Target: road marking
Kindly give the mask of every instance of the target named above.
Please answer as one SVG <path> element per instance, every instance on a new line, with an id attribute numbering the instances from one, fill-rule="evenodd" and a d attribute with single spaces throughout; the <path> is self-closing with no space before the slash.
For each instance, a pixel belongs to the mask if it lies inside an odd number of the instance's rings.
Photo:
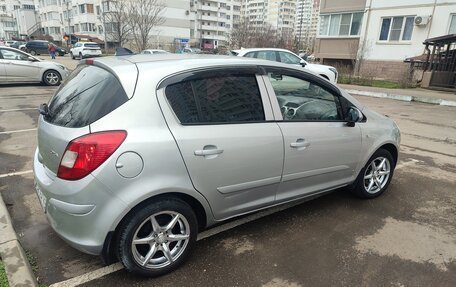
<path id="1" fill-rule="evenodd" d="M 3 178 L 12 176 L 21 175 L 28 174 L 33 172 L 33 170 L 25 170 L 27 171 L 11 172 L 13 173 L 0 174 L 0 178 Z"/>
<path id="2" fill-rule="evenodd" d="M 9 134 L 16 133 L 25 132 L 34 131 L 38 129 L 36 128 L 31 128 L 33 129 L 28 129 L 18 130 L 8 131 L 0 132 L 0 135 L 5 134 Z"/>
<path id="3" fill-rule="evenodd" d="M 266 209 L 227 223 L 209 229 L 198 234 L 197 241 L 213 236 L 220 233 L 261 218 L 284 210 L 303 203 L 303 201 L 299 201 L 289 203 Z M 123 265 L 120 262 L 104 267 L 64 281 L 52 284 L 50 287 L 74 287 L 102 277 L 123 269 Z M 396 169 L 401 168 L 421 162 L 420 160 L 410 159 L 407 161 L 397 164 Z"/>
<path id="4" fill-rule="evenodd" d="M 9 112 L 23 111 L 30 110 L 37 110 L 38 112 L 38 108 L 25 108 L 21 109 L 12 109 L 0 110 L 0 113 Z"/>
<path id="5" fill-rule="evenodd" d="M 123 269 L 123 265 L 120 263 L 116 263 L 111 265 L 89 272 L 84 274 L 61 282 L 55 283 L 50 285 L 50 287 L 68 287 L 77 286 L 88 282 L 99 278 L 112 273 L 120 270 Z"/>
<path id="6" fill-rule="evenodd" d="M 0 99 L 17 99 L 25 97 L 48 97 L 51 95 L 49 94 L 38 94 L 34 95 L 12 95 L 4 96 L 0 96 Z"/>
<path id="7" fill-rule="evenodd" d="M 411 158 L 407 161 L 402 161 L 398 164 L 396 165 L 395 169 L 399 169 L 409 166 L 414 165 L 418 163 L 423 162 L 423 161 Z"/>

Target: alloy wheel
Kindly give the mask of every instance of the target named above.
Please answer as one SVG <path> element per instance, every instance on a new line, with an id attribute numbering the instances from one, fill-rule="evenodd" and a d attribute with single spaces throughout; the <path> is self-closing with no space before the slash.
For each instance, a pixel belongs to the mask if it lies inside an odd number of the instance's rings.
<path id="1" fill-rule="evenodd" d="M 55 85 L 58 84 L 60 77 L 59 79 L 59 75 L 55 72 L 51 72 L 53 71 L 49 72 L 45 75 L 46 82 L 51 85 Z"/>
<path id="2" fill-rule="evenodd" d="M 376 159 L 372 160 L 371 164 L 366 168 L 364 175 L 364 187 L 367 192 L 371 194 L 375 194 L 384 188 L 388 181 L 390 175 L 391 169 L 391 165 L 389 160 L 385 157 L 377 157 Z"/>
<path id="3" fill-rule="evenodd" d="M 172 211 L 164 211 L 154 214 L 143 221 L 135 231 L 131 245 L 131 248 L 134 260 L 140 265 L 146 268 L 153 269 L 158 269 L 169 265 L 176 261 L 184 252 L 190 240 L 190 226 L 186 218 L 180 213 Z"/>

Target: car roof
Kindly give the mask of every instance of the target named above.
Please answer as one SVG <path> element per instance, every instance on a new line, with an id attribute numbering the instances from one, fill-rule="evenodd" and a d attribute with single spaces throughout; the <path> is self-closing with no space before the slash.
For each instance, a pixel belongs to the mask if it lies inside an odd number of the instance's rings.
<path id="1" fill-rule="evenodd" d="M 241 48 L 243 49 L 231 50 L 238 53 L 242 52 L 245 53 L 253 51 L 275 51 L 292 52 L 286 49 L 276 48 Z"/>

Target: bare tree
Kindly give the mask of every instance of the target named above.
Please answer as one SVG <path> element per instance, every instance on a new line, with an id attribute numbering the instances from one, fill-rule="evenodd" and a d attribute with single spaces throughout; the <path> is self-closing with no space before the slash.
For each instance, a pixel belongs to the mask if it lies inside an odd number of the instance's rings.
<path id="1" fill-rule="evenodd" d="M 123 46 L 132 33 L 132 26 L 131 28 L 128 12 L 129 2 L 124 0 L 116 0 L 114 1 L 108 1 L 104 2 L 103 13 L 102 17 L 105 24 L 106 34 L 109 35 L 111 40 L 115 42 L 119 43 L 119 46 Z"/>
<path id="2" fill-rule="evenodd" d="M 242 18 L 239 22 L 235 24 L 229 36 L 229 40 L 231 48 L 236 48 L 247 47 L 251 48 L 260 47 L 273 47 L 290 49 L 293 45 L 293 35 L 288 31 L 277 31 L 277 29 L 271 25 L 266 23 L 260 25 L 251 23 L 247 18 Z"/>
<path id="3" fill-rule="evenodd" d="M 133 38 L 135 45 L 138 50 L 143 50 L 148 48 L 149 41 L 151 36 L 150 34 L 153 28 L 164 23 L 165 19 L 162 15 L 166 6 L 162 0 L 129 0 L 128 11 L 130 21 L 130 25 L 132 29 L 133 34 Z"/>

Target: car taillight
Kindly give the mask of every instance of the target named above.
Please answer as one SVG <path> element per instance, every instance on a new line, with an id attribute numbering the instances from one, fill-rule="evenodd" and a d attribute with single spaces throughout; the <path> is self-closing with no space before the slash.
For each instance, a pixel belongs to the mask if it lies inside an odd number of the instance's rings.
<path id="1" fill-rule="evenodd" d="M 127 135 L 127 131 L 109 131 L 90 134 L 72 140 L 68 145 L 61 160 L 57 175 L 59 178 L 67 180 L 77 180 L 85 177 L 97 168 L 111 156 L 123 142 Z"/>

